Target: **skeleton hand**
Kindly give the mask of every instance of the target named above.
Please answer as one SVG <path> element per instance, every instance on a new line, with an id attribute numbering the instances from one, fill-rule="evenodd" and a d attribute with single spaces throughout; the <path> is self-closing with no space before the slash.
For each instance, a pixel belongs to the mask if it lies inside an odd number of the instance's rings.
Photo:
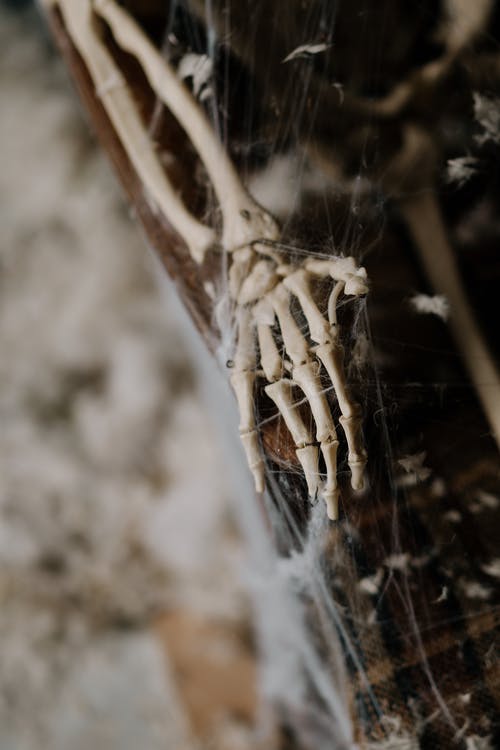
<path id="1" fill-rule="evenodd" d="M 281 233 L 274 219 L 249 196 L 231 162 L 194 97 L 129 14 L 113 0 L 44 0 L 59 6 L 69 34 L 83 59 L 107 114 L 148 195 L 184 240 L 193 258 L 200 263 L 209 247 L 228 253 L 230 294 L 237 324 L 234 370 L 231 381 L 237 397 L 241 416 L 240 428 L 241 436 L 258 491 L 264 490 L 264 468 L 254 416 L 254 388 L 256 377 L 263 375 L 268 384 L 264 390 L 276 405 L 293 438 L 311 498 L 320 491 L 327 503 L 329 517 L 335 519 L 338 513 L 337 458 L 338 441 L 330 406 L 321 383 L 321 368 L 328 374 L 341 411 L 340 422 L 347 438 L 352 487 L 361 490 L 366 456 L 362 443 L 360 406 L 349 398 L 343 367 L 343 349 L 339 340 L 336 319 L 336 304 L 340 294 L 359 296 L 367 293 L 366 271 L 351 258 L 311 259 L 289 266 L 276 248 Z M 135 57 L 154 92 L 176 118 L 189 137 L 206 169 L 220 205 L 223 229 L 219 240 L 212 228 L 201 223 L 188 211 L 172 187 L 155 151 L 127 83 L 101 36 L 97 18 L 106 22 L 118 46 Z M 323 316 L 313 296 L 313 280 L 332 279 L 327 318 Z M 303 391 L 315 424 L 315 437 L 292 400 L 294 386 Z M 307 324 L 308 334 L 302 332 L 291 307 L 294 297 Z M 315 441 L 319 444 L 326 468 L 326 483 L 319 488 L 319 451 Z"/>
<path id="2" fill-rule="evenodd" d="M 276 254 L 266 258 L 266 246 L 258 242 L 255 249 L 245 247 L 232 254 L 230 293 L 236 304 L 238 326 L 236 352 L 231 382 L 237 396 L 240 412 L 240 434 L 258 491 L 264 490 L 264 466 L 254 417 L 254 386 L 256 377 L 262 373 L 268 383 L 264 391 L 274 402 L 293 438 L 307 484 L 309 495 L 314 498 L 319 490 L 326 503 L 329 517 L 335 520 L 338 516 L 337 451 L 339 443 L 329 404 L 321 380 L 322 366 L 328 375 L 339 403 L 341 413 L 340 422 L 347 438 L 352 487 L 357 490 L 362 489 L 366 457 L 361 438 L 361 411 L 358 404 L 351 400 L 347 391 L 343 366 L 343 348 L 339 341 L 336 319 L 336 303 L 340 294 L 359 296 L 367 293 L 366 271 L 357 267 L 352 257 L 327 260 L 307 260 L 299 266 L 284 265 Z M 327 320 L 321 313 L 313 298 L 312 286 L 315 277 L 322 279 L 330 277 L 335 283 L 329 297 Z M 315 437 L 293 401 L 293 387 L 301 389 L 310 408 L 315 426 Z M 301 330 L 292 311 L 293 297 L 297 300 L 307 322 L 308 337 Z M 319 488 L 319 452 L 315 442 L 319 442 L 326 469 L 326 483 Z M 283 356 L 277 345 L 277 335 L 283 344 Z M 280 330 L 276 334 L 276 321 Z"/>

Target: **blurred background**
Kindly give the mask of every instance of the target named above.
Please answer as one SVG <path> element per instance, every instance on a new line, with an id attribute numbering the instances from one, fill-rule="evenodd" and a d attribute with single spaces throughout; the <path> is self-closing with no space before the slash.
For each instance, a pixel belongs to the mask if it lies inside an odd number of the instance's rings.
<path id="1" fill-rule="evenodd" d="M 186 352 L 185 337 L 191 335 L 180 320 L 177 304 L 161 281 L 161 272 L 133 224 L 109 166 L 90 133 L 61 62 L 55 53 L 40 15 L 30 2 L 0 2 L 0 74 L 2 166 L 0 177 L 0 750 L 166 749 L 198 748 L 256 748 L 250 729 L 254 714 L 254 671 L 247 603 L 240 580 L 242 550 L 231 512 L 226 463 L 199 390 L 198 363 Z"/>

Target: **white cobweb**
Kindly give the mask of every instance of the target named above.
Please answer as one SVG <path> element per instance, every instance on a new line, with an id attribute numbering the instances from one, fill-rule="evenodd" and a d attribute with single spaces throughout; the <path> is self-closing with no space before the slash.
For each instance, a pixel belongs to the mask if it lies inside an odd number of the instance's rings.
<path id="1" fill-rule="evenodd" d="M 359 734 L 353 721 L 348 684 L 354 674 L 385 738 L 368 745 L 383 748 L 417 748 L 427 727 L 436 721 L 447 723 L 456 742 L 471 747 L 490 746 L 488 727 L 481 738 L 470 731 L 467 719 L 461 720 L 442 694 L 421 634 L 413 596 L 419 571 L 431 561 L 437 550 L 423 550 L 420 556 L 406 549 L 400 536 L 399 519 L 405 489 L 425 484 L 437 499 L 445 493 L 444 482 L 426 466 L 426 445 L 409 455 L 404 440 L 399 444 L 390 431 L 393 424 L 379 371 L 392 355 L 373 344 L 368 314 L 362 304 L 351 315 L 346 340 L 353 351 L 351 374 L 362 385 L 364 377 L 373 377 L 377 403 L 370 405 L 381 434 L 374 450 L 385 456 L 383 471 L 392 473 L 392 532 L 389 542 L 381 540 L 381 567 L 362 578 L 356 554 L 349 555 L 341 545 L 332 549 L 330 526 L 321 503 L 313 507 L 306 529 L 298 525 L 290 508 L 285 476 L 298 473 L 293 467 L 281 467 L 275 482 L 270 476 L 270 500 L 267 505 L 275 535 L 289 553 L 283 558 L 276 557 L 268 540 L 268 532 L 252 502 L 252 492 L 244 478 L 245 467 L 238 477 L 240 518 L 251 553 L 252 573 L 249 583 L 252 591 L 261 646 L 262 694 L 282 709 L 285 719 L 293 715 L 293 725 L 307 748 L 355 748 Z M 363 261 L 380 235 L 387 209 L 376 182 L 370 180 L 363 149 L 354 173 L 347 176 L 332 163 L 326 172 L 311 159 L 299 138 L 290 138 L 286 146 L 273 140 L 272 131 L 267 142 L 255 125 L 259 104 L 245 100 L 245 87 L 240 79 L 243 122 L 234 141 L 228 135 L 233 120 L 242 114 L 233 112 L 239 71 L 232 70 L 227 51 L 231 46 L 230 3 L 221 14 L 222 3 L 172 3 L 166 36 L 171 60 L 195 53 L 211 59 L 210 97 L 205 97 L 205 107 L 220 138 L 233 152 L 253 196 L 280 219 L 285 233 L 290 229 L 292 254 L 351 254 Z M 421 716 L 416 705 L 411 728 L 379 701 L 351 624 L 366 628 L 377 623 L 388 587 L 395 585 L 409 630 L 404 635 L 415 642 L 424 691 L 430 695 L 433 711 Z M 331 2 L 314 4 L 300 45 L 295 38 L 283 60 L 286 65 L 321 66 L 321 56 L 335 45 L 335 16 Z M 295 216 L 313 200 L 328 207 L 332 194 L 346 198 L 340 204 L 345 228 L 342 243 L 334 247 L 311 230 L 311 246 L 292 241 Z M 401 305 L 408 305 L 408 296 L 415 313 L 430 313 L 447 322 L 449 301 L 431 289 L 406 289 L 400 286 Z M 215 289 L 218 326 L 221 334 L 221 365 L 231 358 L 235 340 L 225 282 Z M 478 157 L 456 152 L 449 160 L 448 179 L 461 188 L 479 169 Z M 496 102 L 475 96 L 476 118 L 484 133 L 476 137 L 477 144 L 495 140 Z M 314 117 L 315 102 L 308 100 L 307 74 L 297 78 L 295 110 L 285 128 L 294 131 L 295 121 Z M 464 4 L 448 3 L 440 32 L 458 19 L 449 36 L 450 46 L 461 43 L 463 28 L 468 26 Z M 350 613 L 342 602 L 342 583 L 349 574 L 359 577 L 358 598 L 349 599 Z M 488 600 L 490 588 L 475 584 L 464 588 L 467 597 Z M 259 39 L 254 39 L 251 53 L 246 49 L 243 60 L 250 70 L 259 53 Z M 356 545 L 357 530 L 354 524 L 344 523 L 342 533 Z M 376 236 L 369 242 L 365 238 L 367 206 Z M 313 628 L 308 618 L 312 608 L 317 618 Z M 489 3 L 481 4 L 480 14 L 489 14 Z M 226 19 L 227 27 L 214 21 L 217 14 Z M 335 80 L 330 83 L 343 94 L 342 82 Z M 448 589 L 443 585 L 439 601 L 446 600 Z M 370 4 L 358 3 L 361 17 Z M 445 159 L 442 164 L 442 182 L 447 180 Z M 275 102 L 277 121 L 281 117 L 279 100 Z M 361 25 L 360 45 L 368 30 Z M 363 502 L 371 503 L 370 489 Z M 418 394 L 419 382 L 411 384 Z"/>
<path id="2" fill-rule="evenodd" d="M 6 315 L 3 324 L 6 351 L 16 351 L 16 368 L 6 371 L 15 404 L 33 392 L 43 408 L 52 405 L 54 383 L 83 360 L 91 378 L 75 403 L 73 445 L 56 429 L 45 442 L 35 423 L 13 417 L 9 423 L 8 469 L 32 484 L 18 491 L 26 497 L 32 492 L 33 477 L 44 475 L 42 486 L 74 500 L 55 512 L 56 530 L 42 513 L 28 504 L 24 519 L 7 532 L 3 555 L 21 566 L 32 562 L 33 540 L 47 539 L 47 547 L 65 547 L 60 537 L 71 531 L 72 513 L 82 512 L 82 483 L 74 453 L 83 450 L 92 472 L 111 466 L 111 477 L 85 492 L 101 497 L 100 512 L 88 525 L 98 553 L 94 573 L 99 587 L 111 582 L 110 617 L 139 618 L 167 593 L 175 600 L 193 587 L 210 610 L 209 596 L 214 594 L 200 573 L 218 538 L 209 516 L 215 506 L 204 485 L 179 482 L 174 504 L 156 503 L 135 475 L 176 470 L 189 450 L 189 473 L 196 461 L 209 464 L 216 459 L 200 445 L 194 460 L 189 438 L 172 447 L 172 437 L 187 427 L 198 433 L 198 409 L 188 397 L 172 406 L 162 376 L 164 364 L 176 353 L 167 336 L 178 336 L 178 323 L 170 328 L 157 308 L 151 309 L 149 280 L 136 308 L 128 309 L 120 283 L 120 270 L 127 244 L 120 239 L 129 232 L 112 220 L 106 247 L 108 286 L 99 275 L 87 278 L 77 258 L 58 263 L 61 290 L 72 288 L 70 280 L 81 273 L 83 285 L 64 302 L 38 282 L 44 271 L 44 252 L 53 253 L 54 237 L 38 244 L 37 261 L 18 268 L 27 291 L 21 300 L 27 308 L 13 321 Z M 354 351 L 351 376 L 375 378 L 377 424 L 389 466 L 394 467 L 391 539 L 381 543 L 381 567 L 361 577 L 354 611 L 347 612 L 341 589 L 346 577 L 360 573 L 358 557 L 330 544 L 331 528 L 321 503 L 313 507 L 306 529 L 298 524 L 291 511 L 282 477 L 272 478 L 268 509 L 276 539 L 293 552 L 279 558 L 259 510 L 236 437 L 236 418 L 231 399 L 186 322 L 183 332 L 191 340 L 203 381 L 218 414 L 228 414 L 223 467 L 233 478 L 234 505 L 248 551 L 244 580 L 252 599 L 259 640 L 263 710 L 269 700 L 294 727 L 305 747 L 355 749 L 359 734 L 353 721 L 349 681 L 356 675 L 372 715 L 378 717 L 383 737 L 367 747 L 412 749 L 419 747 L 419 735 L 436 717 L 450 723 L 456 736 L 469 750 L 489 747 L 487 726 L 483 737 L 474 736 L 465 723 L 458 724 L 441 694 L 420 636 L 411 590 L 433 552 L 411 555 L 401 543 L 398 522 L 399 489 L 430 482 L 438 499 L 444 488 L 426 465 L 425 446 L 411 454 L 391 438 L 387 407 L 377 372 L 389 355 L 375 346 L 364 306 L 351 311 L 346 340 Z M 294 246 L 297 253 L 327 255 L 333 251 L 363 258 L 365 233 L 360 216 L 365 199 L 370 204 L 377 237 L 384 222 L 385 205 L 361 160 L 353 175 L 324 174 L 295 146 L 277 149 L 273 142 L 260 144 L 252 126 L 252 106 L 249 102 L 239 140 L 239 164 L 255 197 L 278 217 L 286 229 L 307 201 L 327 202 L 332 193 L 346 197 L 344 240 L 340 247 L 322 246 L 319 238 L 312 236 L 312 247 Z M 432 694 L 436 715 L 416 716 L 411 730 L 377 698 L 351 623 L 367 628 L 376 624 L 389 584 L 396 585 L 409 627 L 408 635 L 418 644 L 425 689 Z M 205 106 L 222 141 L 230 145 L 226 131 L 230 102 L 231 69 L 222 80 L 213 76 L 227 41 L 216 29 L 211 0 L 199 4 L 199 20 L 187 14 L 185 2 L 170 3 L 170 23 L 165 32 L 165 48 L 180 61 L 183 74 Z M 98 227 L 117 210 L 97 191 L 85 207 L 75 195 L 72 215 L 86 228 L 85 247 L 93 259 L 102 252 Z M 323 31 L 321 13 L 307 30 L 310 36 L 289 49 L 286 65 L 317 64 L 333 42 Z M 114 554 L 120 535 L 126 535 L 141 517 L 140 544 L 147 544 L 147 566 L 135 568 L 134 563 Z M 221 364 L 231 358 L 235 335 L 228 312 L 227 288 L 214 286 L 221 330 Z M 34 183 L 28 199 L 34 210 L 46 211 L 52 197 L 44 184 Z M 426 302 L 419 310 L 440 314 L 427 290 L 401 289 L 401 305 L 407 305 L 409 293 Z M 166 418 L 173 421 L 169 432 L 150 432 L 153 416 L 165 400 Z M 39 309 L 43 312 L 52 335 L 33 338 L 24 334 L 36 318 L 40 326 Z M 85 594 L 90 584 L 76 565 L 68 585 Z M 358 533 L 355 524 L 343 523 L 342 533 L 354 551 Z M 105 368 L 107 386 L 104 394 L 95 393 L 92 377 L 99 379 L 99 368 Z M 178 585 L 171 591 L 163 576 L 169 566 L 177 568 Z M 485 113 L 483 100 L 480 120 L 491 142 L 493 117 Z M 93 182 L 100 184 L 99 168 L 90 157 L 84 162 Z M 152 465 L 142 466 L 145 447 L 157 440 Z M 468 595 L 488 599 L 488 591 L 463 583 Z M 298 90 L 296 112 L 302 116 L 308 92 Z M 103 294 L 117 299 L 116 311 L 109 313 Z M 113 336 L 104 337 L 103 321 L 94 317 L 99 308 Z M 222 555 L 210 569 L 212 575 L 227 563 Z M 59 126 L 58 113 L 47 109 L 46 118 Z M 32 473 L 17 468 L 22 457 Z M 33 151 L 44 152 L 44 142 L 34 144 Z M 201 546 L 195 529 L 205 528 Z M 122 283 L 137 282 L 134 271 Z M 185 38 L 177 31 L 180 13 Z M 187 496 L 193 515 L 184 513 Z M 298 473 L 294 467 L 286 467 L 290 477 Z M 313 610 L 317 618 L 313 628 L 309 619 Z M 126 564 L 127 577 L 116 575 Z M 44 510 L 53 501 L 42 497 Z M 67 241 L 61 242 L 61 253 L 66 253 Z M 115 541 L 107 548 L 102 537 Z M 173 531 L 165 545 L 166 528 Z M 123 517 L 120 502 L 128 507 Z"/>

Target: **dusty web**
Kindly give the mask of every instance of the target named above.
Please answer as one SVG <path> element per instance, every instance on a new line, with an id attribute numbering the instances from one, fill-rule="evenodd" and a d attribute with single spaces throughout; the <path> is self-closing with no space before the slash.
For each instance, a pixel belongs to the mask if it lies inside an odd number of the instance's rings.
<path id="1" fill-rule="evenodd" d="M 418 112 L 417 87 L 432 97 L 433 74 L 439 85 L 475 41 L 484 54 L 498 51 L 486 35 L 492 4 L 481 2 L 473 13 L 460 2 L 446 2 L 439 13 L 431 3 L 414 3 L 401 20 L 405 51 L 396 74 L 392 63 L 399 53 L 389 32 L 391 8 L 375 12 L 368 2 L 274 5 L 197 1 L 171 3 L 167 31 L 170 60 L 192 68 L 191 84 L 253 196 L 281 222 L 282 238 L 276 245 L 288 261 L 351 255 L 373 272 L 372 300 L 341 299 L 336 307 L 346 354 L 347 379 L 362 400 L 369 453 L 369 485 L 362 496 L 346 497 L 340 522 L 333 529 L 320 502 L 313 506 L 306 521 L 296 506 L 297 485 L 304 491 L 301 468 L 290 456 L 267 463 L 269 488 L 266 503 L 276 541 L 285 555 L 277 559 L 268 548 L 263 575 L 253 581 L 262 648 L 263 693 L 279 704 L 305 743 L 315 747 L 350 747 L 370 736 L 370 747 L 420 747 L 443 735 L 468 748 L 490 746 L 493 731 L 480 670 L 469 664 L 454 692 L 443 675 L 432 634 L 456 643 L 472 623 L 495 611 L 491 581 L 477 578 L 478 562 L 469 556 L 459 561 L 460 543 L 445 555 L 443 546 L 463 520 L 463 500 L 478 503 L 476 518 L 499 506 L 488 471 L 479 474 L 461 496 L 452 477 L 457 465 L 437 447 L 435 429 L 426 428 L 425 417 L 441 430 L 465 430 L 474 395 L 445 323 L 463 300 L 446 281 L 446 263 L 435 275 L 421 252 L 426 278 L 413 255 L 448 223 L 446 234 L 459 252 L 476 241 L 465 228 L 492 200 L 483 151 L 498 142 L 496 99 L 466 85 L 433 121 L 440 132 L 442 154 L 438 154 L 429 132 L 397 118 L 409 100 Z M 211 287 L 221 339 L 221 366 L 234 360 L 238 331 L 227 283 L 230 256 L 224 253 L 220 275 Z M 435 222 L 426 238 L 416 228 L 412 197 L 444 189 L 444 220 Z M 281 415 L 257 399 L 257 430 L 273 430 L 276 444 L 290 442 Z M 268 533 L 246 507 L 242 515 L 251 547 L 263 551 L 255 537 Z M 473 375 L 484 355 L 477 349 L 468 368 L 479 391 L 497 377 L 485 371 Z M 291 311 L 310 347 L 308 322 L 299 307 Z M 283 370 L 290 369 L 285 343 L 275 328 Z M 465 399 L 464 415 L 450 429 L 450 412 Z M 468 708 L 474 688 L 483 702 L 476 716 Z M 459 221 L 452 204 L 462 205 L 468 189 L 470 206 Z M 447 116 L 462 130 L 458 139 L 442 124 Z M 334 387 L 322 384 L 337 419 Z M 445 506 L 440 522 L 425 503 Z M 415 220 L 424 224 L 437 216 L 431 208 Z M 307 399 L 296 394 L 293 408 L 307 407 Z M 344 456 L 339 471 L 346 475 Z"/>
<path id="2" fill-rule="evenodd" d="M 131 129 L 141 134 L 141 124 L 126 86 L 108 87 L 95 60 L 110 68 L 105 46 L 71 0 L 59 0 L 105 106 L 156 203 L 187 242 L 192 258 L 200 263 L 216 244 L 212 275 L 203 285 L 213 304 L 214 327 L 218 327 L 220 365 L 229 371 L 240 408 L 240 433 L 259 494 L 268 480 L 265 501 L 279 558 L 252 500 L 238 492 L 241 518 L 254 558 L 251 578 L 262 651 L 262 691 L 305 747 L 355 747 L 366 742 L 383 747 L 431 747 L 493 743 L 495 704 L 491 666 L 486 657 L 493 645 L 493 580 L 499 571 L 491 536 L 491 518 L 499 504 L 493 439 L 500 439 L 499 377 L 491 351 L 491 292 L 496 276 L 477 272 L 491 263 L 491 248 L 477 236 L 478 216 L 487 216 L 497 192 L 497 181 L 487 176 L 487 161 L 496 155 L 498 119 L 494 69 L 496 16 L 489 0 L 471 6 L 458 0 L 374 6 L 368 2 L 245 2 L 188 0 L 170 3 L 166 26 L 161 32 L 134 8 L 169 65 L 158 65 L 154 53 L 136 54 L 140 39 L 113 0 L 97 0 L 93 6 L 116 40 L 138 57 L 157 101 L 147 129 L 151 138 L 161 129 L 162 101 L 172 112 L 180 99 L 192 120 L 183 119 L 182 106 L 173 112 L 195 147 L 191 180 L 198 193 L 198 217 L 191 217 L 160 171 L 150 141 L 143 145 L 143 166 Z M 218 141 L 203 139 L 197 112 L 178 90 L 173 70 L 189 84 Z M 227 191 L 232 166 L 263 209 L 239 189 L 238 177 Z M 337 439 L 335 423 L 341 425 L 350 450 Z M 489 239 L 493 246 L 499 230 L 492 224 Z M 116 117 L 121 106 L 128 118 Z"/>

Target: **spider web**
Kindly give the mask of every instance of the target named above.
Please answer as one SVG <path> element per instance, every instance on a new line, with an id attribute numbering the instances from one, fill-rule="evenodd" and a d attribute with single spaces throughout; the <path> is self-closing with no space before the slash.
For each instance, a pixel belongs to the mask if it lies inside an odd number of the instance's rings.
<path id="1" fill-rule="evenodd" d="M 249 585 L 253 592 L 261 652 L 262 696 L 276 706 L 301 747 L 393 747 L 492 747 L 498 730 L 494 694 L 488 672 L 494 640 L 487 619 L 495 616 L 494 587 L 499 568 L 487 529 L 499 506 L 494 451 L 487 427 L 443 316 L 434 314 L 436 293 L 425 274 L 397 201 L 423 189 L 415 170 L 405 165 L 390 189 L 385 178 L 395 163 L 404 125 L 412 118 L 429 118 L 424 127 L 439 139 L 435 181 L 447 226 L 481 324 L 494 348 L 488 290 L 500 271 L 490 249 L 498 238 L 498 226 L 491 221 L 479 229 L 482 217 L 490 217 L 498 185 L 487 160 L 498 162 L 495 92 L 478 85 L 475 120 L 472 83 L 461 79 L 453 91 L 444 86 L 436 103 L 432 92 L 410 112 L 383 123 L 372 117 L 351 120 L 341 109 L 345 96 L 367 101 L 382 97 L 443 54 L 445 30 L 467 24 L 467 9 L 460 3 L 415 2 L 407 4 L 356 2 L 267 3 L 171 2 L 163 39 L 165 52 L 176 65 L 190 54 L 209 71 L 196 92 L 253 195 L 282 221 L 283 249 L 291 261 L 304 256 L 352 255 L 367 267 L 374 286 L 368 303 L 343 300 L 339 310 L 349 381 L 364 405 L 370 485 L 361 497 L 344 496 L 342 521 L 329 524 L 321 502 L 305 511 L 297 506 L 297 486 L 304 490 L 299 469 L 291 460 L 269 462 L 266 505 L 279 555 L 275 553 L 255 505 L 244 465 L 237 475 L 239 512 L 251 553 L 252 569 Z M 223 367 L 232 357 L 236 340 L 226 280 L 228 259 L 224 257 L 216 289 L 215 319 L 221 335 L 220 360 Z M 272 425 L 278 441 L 288 439 L 274 409 L 258 404 L 259 429 Z M 478 49 L 486 54 L 497 54 L 495 15 L 478 37 Z M 307 338 L 306 322 L 296 310 L 295 318 Z M 332 113 L 325 109 L 332 96 L 338 100 Z M 337 419 L 334 395 L 326 388 Z M 197 84 L 194 70 L 187 80 Z"/>
<path id="2" fill-rule="evenodd" d="M 383 747 L 492 747 L 499 728 L 491 660 L 495 619 L 494 588 L 499 566 L 492 535 L 493 519 L 500 506 L 496 455 L 490 432 L 446 322 L 449 303 L 429 279 L 429 257 L 418 245 L 436 242 L 436 258 L 444 251 L 438 240 L 441 214 L 477 317 L 491 348 L 495 346 L 492 297 L 500 272 L 493 250 L 499 235 L 492 213 L 499 182 L 490 164 L 498 162 L 498 103 L 495 77 L 487 65 L 497 54 L 498 14 L 486 0 L 472 14 L 461 0 L 410 3 L 330 2 L 245 2 L 187 0 L 169 3 L 161 31 L 141 8 L 137 17 L 192 88 L 253 195 L 281 221 L 282 237 L 278 247 L 290 261 L 350 254 L 367 267 L 373 285 L 368 303 L 343 299 L 337 311 L 350 385 L 362 402 L 369 459 L 368 487 L 361 496 L 346 488 L 347 457 L 341 453 L 342 515 L 339 524 L 329 524 L 321 501 L 311 507 L 285 426 L 261 390 L 256 395 L 256 416 L 268 458 L 266 507 L 273 531 L 273 545 L 255 504 L 244 467 L 237 475 L 237 506 L 250 551 L 252 588 L 261 650 L 262 696 L 275 707 L 297 746 L 350 748 L 359 745 Z M 221 254 L 220 271 L 209 289 L 220 339 L 219 358 L 222 368 L 233 360 L 236 342 L 234 314 L 227 284 L 230 257 Z M 193 179 L 208 196 L 204 215 L 217 226 L 221 218 L 200 164 Z M 152 138 L 161 125 L 162 107 L 157 103 L 149 122 Z M 307 323 L 298 307 L 291 311 L 310 345 Z M 336 420 L 339 414 L 331 386 L 324 384 Z M 279 331 L 275 330 L 285 371 L 289 365 Z M 473 39 L 477 62 L 466 56 Z M 431 197 L 439 192 L 437 213 Z"/>

